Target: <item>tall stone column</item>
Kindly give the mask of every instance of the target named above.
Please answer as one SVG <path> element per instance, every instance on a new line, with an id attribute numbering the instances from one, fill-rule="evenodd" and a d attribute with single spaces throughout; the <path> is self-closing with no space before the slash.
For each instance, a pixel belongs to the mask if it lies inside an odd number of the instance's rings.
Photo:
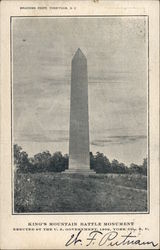
<path id="1" fill-rule="evenodd" d="M 75 54 L 72 60 L 71 78 L 71 82 L 70 117 L 70 123 L 69 146 L 69 168 L 68 172 L 75 173 L 85 173 L 94 172 L 90 170 L 89 142 L 89 127 L 88 104 L 88 87 L 87 64 L 87 60 L 85 56 L 79 48 Z"/>

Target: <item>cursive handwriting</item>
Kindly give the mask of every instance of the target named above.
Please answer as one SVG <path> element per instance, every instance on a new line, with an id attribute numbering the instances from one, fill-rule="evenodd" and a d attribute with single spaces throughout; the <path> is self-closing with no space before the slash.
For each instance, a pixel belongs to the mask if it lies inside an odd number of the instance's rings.
<path id="1" fill-rule="evenodd" d="M 66 246 L 68 246 L 72 244 L 76 245 L 78 242 L 81 243 L 82 246 L 82 240 L 77 238 L 79 237 L 79 236 L 82 231 L 83 230 L 79 231 L 77 235 L 75 236 L 73 233 L 70 238 L 65 245 Z"/>
<path id="2" fill-rule="evenodd" d="M 159 244 L 152 241 L 141 241 L 141 240 L 137 238 L 137 236 L 132 234 L 132 232 L 129 233 L 125 235 L 119 235 L 119 233 L 115 231 L 107 232 L 109 233 L 104 234 L 100 231 L 96 230 L 90 232 L 86 239 L 87 240 L 82 239 L 82 230 L 81 230 L 76 234 L 72 234 L 71 237 L 67 241 L 65 245 L 65 246 L 76 245 L 78 244 L 87 246 L 87 247 L 95 244 L 95 243 L 99 245 L 97 246 L 104 246 L 104 245 L 112 247 L 115 246 L 134 245 L 143 246 L 148 245 L 152 245 L 150 246 L 155 247 Z M 87 241 L 87 244 L 84 242 Z"/>

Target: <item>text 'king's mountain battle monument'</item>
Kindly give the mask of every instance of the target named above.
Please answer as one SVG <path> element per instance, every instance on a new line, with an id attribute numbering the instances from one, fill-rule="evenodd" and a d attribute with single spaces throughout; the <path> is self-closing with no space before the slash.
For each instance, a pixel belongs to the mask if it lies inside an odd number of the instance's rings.
<path id="1" fill-rule="evenodd" d="M 75 54 L 72 60 L 71 79 L 71 86 L 70 109 L 70 124 L 69 147 L 69 169 L 65 172 L 70 173 L 85 173 L 87 174 L 94 173 L 94 171 L 90 169 L 90 165 L 89 142 L 89 127 L 88 104 L 88 85 L 87 64 L 87 60 L 85 56 L 79 48 Z"/>

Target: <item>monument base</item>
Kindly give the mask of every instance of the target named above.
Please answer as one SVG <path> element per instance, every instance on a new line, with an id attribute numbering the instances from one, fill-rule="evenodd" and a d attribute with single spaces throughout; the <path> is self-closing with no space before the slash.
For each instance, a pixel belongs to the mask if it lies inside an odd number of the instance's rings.
<path id="1" fill-rule="evenodd" d="M 87 175 L 92 175 L 97 173 L 93 170 L 91 169 L 67 169 L 62 173 L 70 174 L 74 174 Z"/>

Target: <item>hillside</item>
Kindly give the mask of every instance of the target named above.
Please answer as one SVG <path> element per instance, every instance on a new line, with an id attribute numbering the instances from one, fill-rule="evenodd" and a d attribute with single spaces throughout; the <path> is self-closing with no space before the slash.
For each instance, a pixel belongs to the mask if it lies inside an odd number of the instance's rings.
<path id="1" fill-rule="evenodd" d="M 15 179 L 15 192 L 14 196 L 15 208 L 15 212 L 25 213 L 28 212 L 141 212 L 139 211 L 145 212 L 147 209 L 147 180 L 146 176 L 139 175 L 115 174 L 97 174 L 89 176 L 77 175 L 75 174 L 71 175 L 63 173 L 37 173 L 33 174 L 29 173 L 25 174 L 16 174 Z"/>

